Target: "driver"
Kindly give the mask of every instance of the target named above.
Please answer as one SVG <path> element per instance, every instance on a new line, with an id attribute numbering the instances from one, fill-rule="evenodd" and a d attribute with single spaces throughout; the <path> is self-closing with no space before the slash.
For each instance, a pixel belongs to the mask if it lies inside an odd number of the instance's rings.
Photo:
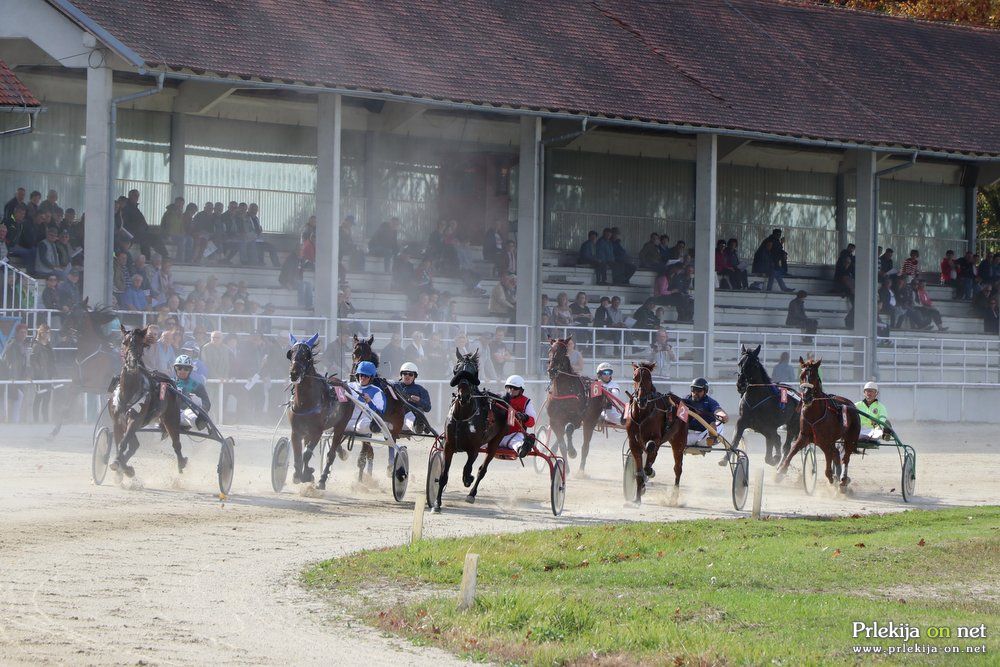
<path id="1" fill-rule="evenodd" d="M 876 382 L 868 381 L 863 388 L 864 399 L 855 403 L 857 409 L 882 421 L 888 426 L 888 414 L 885 407 L 878 399 L 879 390 Z M 861 429 L 859 437 L 865 440 L 878 440 L 887 429 L 883 429 L 882 425 L 863 415 L 859 414 L 860 425 Z"/>
<path id="2" fill-rule="evenodd" d="M 373 411 L 383 416 L 386 405 L 385 393 L 376 385 L 372 383 L 377 371 L 375 365 L 369 361 L 363 361 L 358 364 L 356 371 L 357 381 L 349 383 L 349 387 L 354 391 L 360 401 L 366 404 Z M 355 433 L 364 434 L 379 430 L 376 422 L 374 430 L 372 420 L 368 412 L 362 410 L 359 406 L 355 405 L 354 411 L 349 423 Z"/>
<path id="3" fill-rule="evenodd" d="M 529 398 L 524 393 L 524 379 L 518 375 L 510 375 L 505 382 L 506 392 L 503 399 L 515 412 L 515 417 L 513 425 L 508 427 L 508 432 L 500 441 L 499 446 L 517 451 L 519 458 L 523 458 L 533 449 L 535 437 L 533 433 L 528 433 L 526 429 L 534 427 L 536 415 L 537 416 Z"/>
<path id="4" fill-rule="evenodd" d="M 400 382 L 402 386 L 398 388 L 402 397 L 406 400 L 412 409 L 406 412 L 404 416 L 404 429 L 416 434 L 433 432 L 423 413 L 429 412 L 432 407 L 429 395 L 426 389 L 416 382 L 418 375 L 418 368 L 413 362 L 404 362 L 400 368 Z"/>
<path id="5" fill-rule="evenodd" d="M 691 382 L 689 395 L 682 399 L 689 409 L 708 423 L 712 424 L 719 435 L 723 435 L 724 425 L 728 420 L 728 416 L 717 401 L 708 395 L 709 389 L 709 383 L 704 377 L 698 377 Z M 696 419 L 688 418 L 688 428 L 687 445 L 706 445 L 710 447 L 715 445 L 717 439 L 710 435 L 709 431 Z M 724 465 L 728 463 L 728 451 L 719 464 Z"/>
<path id="6" fill-rule="evenodd" d="M 211 408 L 211 403 L 207 392 L 203 384 L 192 373 L 194 363 L 188 355 L 181 354 L 175 360 L 173 365 L 176 388 L 193 403 L 207 413 Z M 205 418 L 189 406 L 185 406 L 181 409 L 180 416 L 182 425 L 188 428 L 195 428 L 202 431 L 207 425 Z"/>
<path id="7" fill-rule="evenodd" d="M 613 380 L 613 368 L 611 364 L 607 362 L 603 362 L 597 368 L 597 377 L 603 389 L 610 394 L 620 399 L 622 394 L 621 389 L 617 382 Z M 622 413 L 616 404 L 607 398 L 605 404 L 605 408 L 602 413 L 603 420 L 609 424 L 616 426 L 621 425 Z"/>

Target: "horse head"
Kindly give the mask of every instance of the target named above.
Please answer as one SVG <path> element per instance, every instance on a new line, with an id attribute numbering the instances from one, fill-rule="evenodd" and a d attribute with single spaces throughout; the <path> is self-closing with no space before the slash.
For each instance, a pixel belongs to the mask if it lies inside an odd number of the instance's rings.
<path id="1" fill-rule="evenodd" d="M 144 351 L 151 344 L 147 341 L 148 327 L 131 329 L 131 330 L 126 329 L 123 325 L 120 325 L 122 336 L 122 344 L 124 364 L 127 368 L 134 369 L 142 365 L 142 359 Z"/>
<path id="2" fill-rule="evenodd" d="M 478 375 L 479 363 L 479 351 L 463 355 L 456 347 L 456 363 L 453 369 L 453 377 L 450 386 L 459 388 L 459 399 L 460 403 L 465 404 L 471 396 L 472 390 L 480 384 Z"/>
<path id="3" fill-rule="evenodd" d="M 550 345 L 548 356 L 547 373 L 552 380 L 559 374 L 568 374 L 575 375 L 568 354 L 568 342 L 573 339 L 571 335 L 564 339 L 549 339 Z"/>
<path id="4" fill-rule="evenodd" d="M 759 355 L 761 348 L 760 344 L 756 348 L 752 349 L 745 346 L 741 346 L 741 356 L 738 365 L 739 371 L 736 385 L 738 391 L 741 395 L 745 393 L 750 386 L 754 384 L 764 384 L 769 383 L 766 373 L 759 359 Z"/>
<path id="5" fill-rule="evenodd" d="M 652 381 L 652 372 L 655 368 L 656 364 L 653 362 L 641 362 L 637 364 L 633 361 L 633 380 L 636 393 L 636 398 L 642 398 L 650 395 L 656 391 Z"/>
<path id="6" fill-rule="evenodd" d="M 803 406 L 809 406 L 815 398 L 823 393 L 822 382 L 820 377 L 819 370 L 822 360 L 808 359 L 803 359 L 800 355 L 799 359 L 800 367 L 800 389 L 802 402 Z"/>
<path id="7" fill-rule="evenodd" d="M 290 348 L 286 356 L 291 362 L 289 377 L 291 382 L 298 383 L 304 376 L 315 374 L 315 359 L 314 352 L 318 339 L 318 333 L 307 339 L 299 340 L 289 333 Z"/>

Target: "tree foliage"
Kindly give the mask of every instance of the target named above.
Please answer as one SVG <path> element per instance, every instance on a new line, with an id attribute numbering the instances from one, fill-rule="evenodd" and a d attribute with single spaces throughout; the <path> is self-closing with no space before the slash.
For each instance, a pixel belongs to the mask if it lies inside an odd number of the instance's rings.
<path id="1" fill-rule="evenodd" d="M 855 9 L 885 13 L 892 15 L 926 20 L 959 23 L 1000 29 L 1000 0 L 818 0 L 824 4 L 830 4 Z"/>

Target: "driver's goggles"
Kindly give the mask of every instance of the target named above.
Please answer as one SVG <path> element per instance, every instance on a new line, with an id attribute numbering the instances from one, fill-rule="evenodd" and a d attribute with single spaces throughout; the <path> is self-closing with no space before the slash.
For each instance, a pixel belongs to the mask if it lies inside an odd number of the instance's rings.
<path id="1" fill-rule="evenodd" d="M 602 375 L 606 375 L 609 376 L 613 374 L 613 370 L 603 370 L 598 372 L 598 374 L 604 376 Z"/>
<path id="2" fill-rule="evenodd" d="M 418 373 L 407 371 L 405 371 L 400 373 L 401 376 L 408 377 L 416 377 Z"/>

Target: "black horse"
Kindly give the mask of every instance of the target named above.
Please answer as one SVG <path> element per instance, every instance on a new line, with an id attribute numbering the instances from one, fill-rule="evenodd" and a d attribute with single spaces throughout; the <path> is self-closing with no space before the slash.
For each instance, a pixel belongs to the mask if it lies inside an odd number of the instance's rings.
<path id="1" fill-rule="evenodd" d="M 758 357 L 761 348 L 759 344 L 754 350 L 742 345 L 737 388 L 741 396 L 735 434 L 733 442 L 738 444 L 745 430 L 753 430 L 764 436 L 767 446 L 765 460 L 768 465 L 776 465 L 789 450 L 792 442 L 800 432 L 800 400 L 790 391 L 783 392 L 780 386 L 773 383 Z M 783 424 L 787 429 L 783 447 L 777 430 Z"/>
<path id="2" fill-rule="evenodd" d="M 479 391 L 478 361 L 479 351 L 464 356 L 456 349 L 457 360 L 450 385 L 456 388 L 447 418 L 445 430 L 444 464 L 438 488 L 438 494 L 432 511 L 441 512 L 443 490 L 446 486 L 452 458 L 457 451 L 464 451 L 468 458 L 463 470 L 463 486 L 472 486 L 466 500 L 474 504 L 480 482 L 485 476 L 489 464 L 496 455 L 501 440 L 505 434 L 507 410 L 496 395 Z M 472 468 L 483 444 L 487 445 L 486 459 L 479 469 L 477 477 L 473 479 Z"/>

